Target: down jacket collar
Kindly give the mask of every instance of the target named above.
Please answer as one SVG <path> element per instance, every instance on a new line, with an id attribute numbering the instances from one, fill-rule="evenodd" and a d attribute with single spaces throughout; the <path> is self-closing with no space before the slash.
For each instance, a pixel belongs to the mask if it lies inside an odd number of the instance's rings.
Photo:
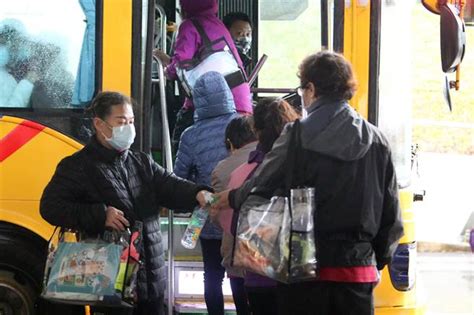
<path id="1" fill-rule="evenodd" d="M 105 147 L 97 140 L 96 135 L 93 135 L 89 141 L 89 145 L 86 146 L 85 149 L 97 158 L 103 161 L 108 163 L 112 163 L 116 161 L 123 161 L 127 159 L 128 154 L 129 150 L 124 150 L 126 151 L 119 152 L 113 149 L 109 149 Z"/>

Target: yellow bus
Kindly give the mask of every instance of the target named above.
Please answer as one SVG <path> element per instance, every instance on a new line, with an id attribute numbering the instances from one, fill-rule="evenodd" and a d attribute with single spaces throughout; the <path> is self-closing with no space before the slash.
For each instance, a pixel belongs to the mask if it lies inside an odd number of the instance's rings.
<path id="1" fill-rule="evenodd" d="M 17 0 L 0 2 L 0 81 L 0 116 L 0 314 L 34 314 L 41 287 L 46 246 L 53 229 L 39 214 L 39 200 L 60 159 L 81 149 L 91 132 L 90 119 L 84 115 L 84 109 L 98 90 L 116 90 L 131 96 L 139 103 L 136 113 L 137 136 L 134 147 L 154 154 L 155 158 L 170 168 L 172 164 L 168 120 L 171 120 L 182 99 L 174 82 L 165 82 L 161 66 L 153 62 L 151 51 L 156 47 L 169 51 L 173 40 L 173 27 L 167 27 L 167 20 L 179 22 L 178 1 L 122 0 Z M 330 49 L 343 53 L 353 64 L 359 82 L 358 91 L 350 104 L 360 113 L 383 130 L 391 142 L 398 174 L 405 232 L 392 263 L 383 270 L 382 281 L 375 290 L 376 314 L 424 314 L 424 308 L 417 291 L 415 222 L 413 208 L 413 194 L 410 190 L 411 146 L 409 59 L 410 27 L 411 9 L 420 2 L 411 0 L 219 0 L 219 16 L 234 11 L 247 12 L 253 23 L 252 67 L 262 53 L 269 57 L 253 87 L 254 100 L 269 94 L 280 94 L 296 104 L 297 66 L 306 55 L 322 49 Z M 171 217 L 162 219 L 163 229 L 169 231 L 169 276 L 168 297 L 169 313 L 206 313 L 203 300 L 202 267 L 199 248 L 192 252 L 181 248 L 178 240 L 187 222 L 186 218 Z M 439 13 L 437 1 L 424 1 L 429 10 Z"/>

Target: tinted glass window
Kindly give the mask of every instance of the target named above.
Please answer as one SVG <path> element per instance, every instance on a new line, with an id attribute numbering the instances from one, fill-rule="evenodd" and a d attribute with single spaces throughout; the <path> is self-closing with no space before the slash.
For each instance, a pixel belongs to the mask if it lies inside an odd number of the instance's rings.
<path id="1" fill-rule="evenodd" d="M 409 184 L 411 167 L 411 126 L 412 82 L 410 81 L 412 69 L 411 32 L 411 24 L 414 2 L 401 0 L 382 1 L 382 14 L 380 60 L 379 105 L 379 118 L 378 125 L 387 137 L 390 143 L 398 180 L 400 185 L 404 187 Z M 405 21 L 399 24 L 398 21 Z"/>
<path id="2" fill-rule="evenodd" d="M 95 49 L 95 0 L 45 0 L 41 1 L 33 0 L 17 0 L 13 1 L 1 1 L 0 6 L 0 107 L 21 108 L 53 108 L 84 107 L 91 99 L 94 91 Z"/>

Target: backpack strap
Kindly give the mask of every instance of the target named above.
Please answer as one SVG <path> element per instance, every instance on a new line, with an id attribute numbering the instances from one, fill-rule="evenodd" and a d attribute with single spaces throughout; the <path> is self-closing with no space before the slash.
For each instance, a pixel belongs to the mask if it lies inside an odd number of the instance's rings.
<path id="1" fill-rule="evenodd" d="M 197 31 L 203 42 L 200 48 L 198 48 L 196 52 L 192 58 L 191 59 L 181 60 L 178 65 L 182 68 L 187 69 L 191 69 L 198 65 L 201 61 L 201 52 L 203 48 L 207 47 L 211 47 L 211 42 L 209 38 L 204 30 L 202 26 L 197 19 L 193 18 L 190 19 Z"/>
<path id="2" fill-rule="evenodd" d="M 211 46 L 211 42 L 209 38 L 204 30 L 202 26 L 197 19 L 193 18 L 191 18 L 191 21 L 198 32 L 200 36 L 203 41 L 204 46 Z"/>

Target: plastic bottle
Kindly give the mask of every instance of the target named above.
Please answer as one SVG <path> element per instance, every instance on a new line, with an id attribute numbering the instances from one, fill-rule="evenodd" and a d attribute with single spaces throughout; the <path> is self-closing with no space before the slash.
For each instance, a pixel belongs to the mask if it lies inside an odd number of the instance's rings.
<path id="1" fill-rule="evenodd" d="M 207 219 L 208 215 L 208 211 L 204 209 L 200 208 L 196 208 L 193 213 L 190 222 L 187 227 L 181 240 L 181 244 L 188 249 L 194 249 L 196 245 L 202 229 Z"/>

